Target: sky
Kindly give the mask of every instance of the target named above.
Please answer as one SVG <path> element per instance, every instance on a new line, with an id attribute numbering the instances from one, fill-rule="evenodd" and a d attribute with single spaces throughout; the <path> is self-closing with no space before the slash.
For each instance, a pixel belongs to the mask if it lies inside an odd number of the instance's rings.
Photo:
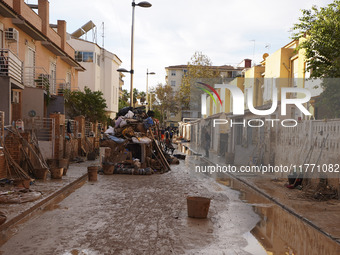
<path id="1" fill-rule="evenodd" d="M 134 56 L 134 87 L 141 91 L 146 91 L 146 71 L 155 72 L 157 75 L 149 75 L 149 88 L 154 87 L 160 83 L 165 84 L 166 66 L 187 64 L 197 50 L 209 57 L 213 65 L 236 65 L 246 58 L 254 59 L 256 64 L 260 62 L 264 53 L 272 53 L 291 41 L 290 29 L 301 15 L 301 9 L 310 9 L 313 5 L 325 6 L 334 1 L 328 0 L 288 0 L 282 1 L 270 0 L 154 0 L 148 0 L 152 4 L 151 8 L 136 7 L 135 11 Z M 104 48 L 117 55 L 123 62 L 121 67 L 130 70 L 132 9 L 130 0 L 50 0 L 50 23 L 56 24 L 58 20 L 66 20 L 68 33 L 72 33 L 86 23 L 91 20 L 97 25 L 97 44 L 103 46 L 103 30 L 104 32 Z M 130 90 L 130 75 L 126 73 L 124 89 Z M 92 31 L 87 34 L 87 40 L 92 40 Z M 27 3 L 35 4 L 38 0 L 26 0 Z"/>

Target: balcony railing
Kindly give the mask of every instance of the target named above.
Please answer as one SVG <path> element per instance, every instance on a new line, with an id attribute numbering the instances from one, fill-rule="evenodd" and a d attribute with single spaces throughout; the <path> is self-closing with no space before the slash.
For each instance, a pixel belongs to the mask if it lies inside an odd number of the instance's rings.
<path id="1" fill-rule="evenodd" d="M 63 95 L 65 90 L 71 90 L 71 84 L 70 82 L 66 82 L 66 80 L 64 79 L 57 79 L 57 83 L 58 83 L 57 87 L 57 91 L 58 95 Z"/>
<path id="2" fill-rule="evenodd" d="M 23 64 L 21 60 L 13 53 L 10 50 L 6 49 L 0 49 L 0 76 L 7 76 L 12 78 L 21 83 L 23 83 Z"/>
<path id="3" fill-rule="evenodd" d="M 49 93 L 55 95 L 56 93 L 56 80 L 52 78 L 50 74 L 42 67 L 24 67 L 24 85 L 28 87 L 42 88 L 46 91 L 49 91 Z"/>

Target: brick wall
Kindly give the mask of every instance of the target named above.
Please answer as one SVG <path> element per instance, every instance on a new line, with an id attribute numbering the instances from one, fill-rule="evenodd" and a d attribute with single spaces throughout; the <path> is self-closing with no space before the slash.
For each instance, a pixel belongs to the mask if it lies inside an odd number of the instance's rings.
<path id="1" fill-rule="evenodd" d="M 64 155 L 65 153 L 65 158 L 69 158 L 72 159 L 78 156 L 78 140 L 76 139 L 65 140 L 65 150 Z"/>
<path id="2" fill-rule="evenodd" d="M 53 118 L 55 121 L 55 139 L 54 158 L 57 159 L 62 159 L 64 156 L 64 150 L 65 130 L 65 116 L 62 114 L 50 114 L 50 118 Z"/>
<path id="3" fill-rule="evenodd" d="M 10 133 L 6 136 L 5 141 L 5 145 L 10 154 L 14 161 L 20 164 L 20 162 L 23 158 L 23 155 L 21 150 L 22 146 L 22 145 L 18 137 L 11 133 Z M 30 134 L 28 133 L 21 133 L 21 135 L 25 140 L 29 141 L 30 139 Z"/>

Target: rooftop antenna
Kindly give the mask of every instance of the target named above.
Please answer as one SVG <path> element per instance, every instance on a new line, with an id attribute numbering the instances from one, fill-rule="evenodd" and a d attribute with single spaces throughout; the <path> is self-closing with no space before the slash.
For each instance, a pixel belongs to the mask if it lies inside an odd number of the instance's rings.
<path id="1" fill-rule="evenodd" d="M 102 56 L 103 62 L 105 57 L 104 55 L 105 51 L 104 46 L 105 32 L 104 22 L 102 22 Z"/>
<path id="2" fill-rule="evenodd" d="M 104 49 L 104 41 L 105 35 L 104 22 L 102 22 L 102 46 Z"/>
<path id="3" fill-rule="evenodd" d="M 253 40 L 249 40 L 252 41 L 254 43 L 253 50 L 253 61 L 251 62 L 253 62 L 252 66 L 255 66 L 255 58 L 254 60 L 255 56 L 255 44 L 256 40 L 254 38 Z"/>

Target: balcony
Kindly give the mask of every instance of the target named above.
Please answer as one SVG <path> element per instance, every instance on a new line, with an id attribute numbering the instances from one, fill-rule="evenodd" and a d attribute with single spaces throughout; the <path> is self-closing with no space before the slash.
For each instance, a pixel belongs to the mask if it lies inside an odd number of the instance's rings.
<path id="1" fill-rule="evenodd" d="M 71 84 L 70 82 L 66 82 L 66 80 L 62 79 L 57 79 L 58 84 L 57 89 L 58 95 L 62 95 L 60 96 L 64 95 L 64 91 L 67 90 L 71 90 Z"/>
<path id="2" fill-rule="evenodd" d="M 18 82 L 22 84 L 23 82 L 23 64 L 21 60 L 13 53 L 9 50 L 5 49 L 1 49 L 0 52 L 0 76 L 7 76 L 14 79 Z"/>
<path id="3" fill-rule="evenodd" d="M 24 85 L 27 87 L 39 88 L 43 89 L 53 95 L 57 94 L 56 93 L 56 79 L 55 79 L 42 67 L 25 67 L 24 70 Z"/>

